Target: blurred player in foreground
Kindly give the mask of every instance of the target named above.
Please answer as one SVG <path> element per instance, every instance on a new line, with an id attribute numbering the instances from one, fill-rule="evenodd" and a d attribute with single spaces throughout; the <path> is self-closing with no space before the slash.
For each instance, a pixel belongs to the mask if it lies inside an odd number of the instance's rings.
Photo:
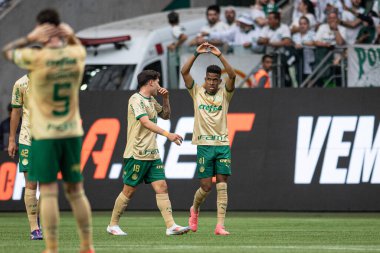
<path id="1" fill-rule="evenodd" d="M 41 216 L 44 232 L 46 248 L 45 253 L 58 253 L 58 229 L 59 217 L 57 173 L 61 170 L 64 183 L 65 194 L 70 204 L 77 222 L 80 239 L 80 253 L 93 253 L 91 210 L 88 200 L 84 192 L 80 167 L 80 156 L 83 132 L 79 110 L 79 87 L 83 75 L 86 52 L 68 25 L 61 23 L 58 13 L 50 8 L 40 12 L 37 17 L 37 27 L 26 36 L 8 44 L 3 49 L 6 58 L 21 67 L 30 71 L 31 90 L 28 104 L 30 109 L 31 117 L 32 152 L 32 164 L 29 176 L 30 181 L 39 182 L 41 194 Z M 33 43 L 39 43 L 43 45 L 42 49 L 28 48 Z"/>

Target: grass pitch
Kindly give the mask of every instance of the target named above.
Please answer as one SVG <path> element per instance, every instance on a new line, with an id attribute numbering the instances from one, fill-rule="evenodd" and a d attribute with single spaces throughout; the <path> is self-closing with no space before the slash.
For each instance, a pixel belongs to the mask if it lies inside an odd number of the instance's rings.
<path id="1" fill-rule="evenodd" d="M 215 212 L 201 212 L 198 232 L 180 236 L 166 237 L 164 224 L 159 212 L 126 212 L 121 221 L 121 228 L 128 232 L 128 236 L 112 236 L 107 234 L 105 230 L 110 218 L 111 212 L 94 212 L 93 217 L 95 247 L 97 252 L 131 252 L 135 253 L 176 252 L 206 253 L 234 252 L 261 252 L 265 253 L 280 252 L 345 252 L 380 252 L 380 214 L 376 213 L 274 213 L 229 212 L 225 225 L 232 235 L 226 237 L 216 236 L 212 233 L 216 223 Z M 0 251 L 5 253 L 42 252 L 44 245 L 44 241 L 30 241 L 26 213 L 0 213 L 0 224 L 1 232 Z M 75 222 L 70 212 L 62 212 L 61 216 L 60 233 L 60 252 L 78 252 L 79 241 L 75 228 Z M 175 212 L 174 214 L 177 224 L 187 225 L 187 212 Z"/>

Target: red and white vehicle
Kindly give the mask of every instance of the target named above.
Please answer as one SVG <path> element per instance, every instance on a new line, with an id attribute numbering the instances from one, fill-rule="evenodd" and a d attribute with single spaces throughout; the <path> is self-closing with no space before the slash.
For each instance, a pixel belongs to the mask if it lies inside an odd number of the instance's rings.
<path id="1" fill-rule="evenodd" d="M 152 69 L 162 73 L 161 84 L 165 87 L 179 87 L 178 80 L 174 81 L 169 76 L 169 68 L 174 67 L 170 63 L 171 59 L 168 54 L 167 46 L 174 41 L 171 27 L 168 23 L 167 18 L 168 11 L 159 13 L 151 14 L 88 28 L 77 33 L 82 42 L 87 48 L 86 69 L 81 90 L 135 90 L 137 87 L 137 74 L 145 69 Z M 206 19 L 205 8 L 195 8 L 193 9 L 185 9 L 175 10 L 179 13 L 180 19 L 180 25 L 184 27 L 189 41 L 199 33 L 201 27 L 207 23 Z M 249 11 L 249 8 L 236 8 L 237 14 Z M 222 11 L 221 16 L 225 13 Z"/>

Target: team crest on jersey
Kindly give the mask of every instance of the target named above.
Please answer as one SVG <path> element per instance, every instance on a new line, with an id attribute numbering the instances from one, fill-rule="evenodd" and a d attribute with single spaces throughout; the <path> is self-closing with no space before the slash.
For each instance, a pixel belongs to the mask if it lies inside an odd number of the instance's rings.
<path id="1" fill-rule="evenodd" d="M 131 178 L 132 180 L 136 180 L 138 178 L 138 174 L 134 173 Z"/>
<path id="2" fill-rule="evenodd" d="M 201 174 L 202 173 L 205 171 L 205 167 L 202 166 L 202 168 L 201 166 L 199 170 Z"/>
<path id="3" fill-rule="evenodd" d="M 25 166 L 27 166 L 29 162 L 28 159 L 25 158 L 22 160 L 22 164 Z"/>

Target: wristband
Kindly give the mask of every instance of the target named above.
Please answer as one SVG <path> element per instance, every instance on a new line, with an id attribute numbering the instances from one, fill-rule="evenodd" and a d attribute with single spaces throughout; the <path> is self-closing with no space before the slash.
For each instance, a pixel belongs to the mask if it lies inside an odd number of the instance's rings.
<path id="1" fill-rule="evenodd" d="M 195 57 L 197 57 L 201 54 L 199 52 L 195 51 L 194 54 Z"/>
<path id="2" fill-rule="evenodd" d="M 162 134 L 163 136 L 168 137 L 169 136 L 169 132 L 165 130 L 164 131 Z"/>
<path id="3" fill-rule="evenodd" d="M 219 58 L 222 54 L 221 52 L 217 57 Z"/>

